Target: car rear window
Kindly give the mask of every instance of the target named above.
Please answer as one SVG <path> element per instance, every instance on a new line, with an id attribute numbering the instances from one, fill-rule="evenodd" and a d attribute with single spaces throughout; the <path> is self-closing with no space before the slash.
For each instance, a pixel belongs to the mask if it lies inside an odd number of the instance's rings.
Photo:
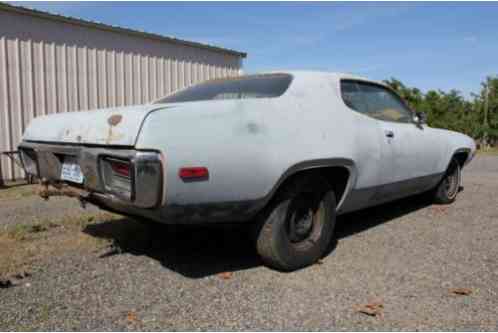
<path id="1" fill-rule="evenodd" d="M 273 98 L 281 96 L 288 88 L 292 80 L 292 76 L 288 74 L 266 74 L 264 75 L 251 75 L 225 79 L 212 80 L 189 87 L 155 101 L 156 104 L 167 103 L 176 103 L 196 101 L 213 100 L 245 99 L 256 98 Z"/>

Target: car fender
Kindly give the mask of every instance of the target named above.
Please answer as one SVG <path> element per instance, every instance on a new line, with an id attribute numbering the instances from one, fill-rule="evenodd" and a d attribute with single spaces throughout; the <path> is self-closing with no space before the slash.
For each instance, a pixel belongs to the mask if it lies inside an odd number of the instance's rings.
<path id="1" fill-rule="evenodd" d="M 470 137 L 466 135 L 457 132 L 449 131 L 445 131 L 449 136 L 449 150 L 447 156 L 445 160 L 445 169 L 446 171 L 453 158 L 456 154 L 463 153 L 467 153 L 467 157 L 462 166 L 462 167 L 470 162 L 474 156 L 476 151 L 476 145 L 474 140 Z"/>
<path id="2" fill-rule="evenodd" d="M 264 198 L 262 202 L 262 206 L 266 206 L 285 182 L 295 175 L 301 172 L 314 170 L 322 168 L 337 167 L 344 167 L 349 171 L 349 175 L 347 183 L 343 193 L 337 205 L 336 210 L 339 211 L 342 205 L 348 196 L 355 184 L 357 179 L 357 169 L 354 161 L 348 158 L 327 158 L 323 159 L 316 159 L 304 161 L 295 164 L 288 168 L 278 179 L 268 194 Z"/>

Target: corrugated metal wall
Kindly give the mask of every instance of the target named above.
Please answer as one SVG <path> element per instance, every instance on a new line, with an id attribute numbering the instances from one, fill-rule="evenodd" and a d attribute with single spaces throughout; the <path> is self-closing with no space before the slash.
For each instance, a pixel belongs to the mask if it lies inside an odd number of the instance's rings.
<path id="1" fill-rule="evenodd" d="M 0 151 L 15 150 L 27 125 L 33 117 L 47 114 L 145 103 L 194 83 L 208 79 L 238 75 L 241 67 L 241 58 L 235 55 L 138 37 L 13 13 L 0 11 Z M 0 165 L 0 178 L 6 180 L 22 177 L 22 172 L 3 156 Z"/>

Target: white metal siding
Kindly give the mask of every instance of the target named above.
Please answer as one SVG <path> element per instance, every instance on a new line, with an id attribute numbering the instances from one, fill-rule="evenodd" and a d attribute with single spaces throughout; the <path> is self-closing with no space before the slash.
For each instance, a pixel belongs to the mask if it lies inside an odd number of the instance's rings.
<path id="1" fill-rule="evenodd" d="M 32 118 L 47 114 L 145 103 L 192 84 L 208 79 L 238 75 L 241 68 L 241 57 L 231 54 L 144 38 L 14 13 L 0 10 L 0 151 L 16 150 L 24 130 Z M 5 157 L 0 159 L 0 180 L 19 178 L 23 173 Z"/>

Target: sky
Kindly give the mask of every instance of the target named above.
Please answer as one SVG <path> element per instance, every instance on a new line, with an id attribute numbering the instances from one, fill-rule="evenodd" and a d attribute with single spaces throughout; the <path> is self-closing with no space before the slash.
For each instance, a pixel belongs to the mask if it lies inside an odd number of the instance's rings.
<path id="1" fill-rule="evenodd" d="M 393 77 L 399 79 L 406 85 L 419 88 L 424 92 L 431 89 L 458 90 L 467 98 L 479 91 L 481 82 L 489 75 L 498 75 L 498 3 L 386 3 L 380 2 L 358 3 L 238 3 L 222 2 L 214 3 L 100 2 L 74 3 L 62 2 L 14 2 L 13 4 L 61 14 L 233 49 L 249 53 L 243 64 L 244 72 L 249 73 L 284 69 L 337 71 L 358 74 L 376 80 L 383 80 Z"/>

